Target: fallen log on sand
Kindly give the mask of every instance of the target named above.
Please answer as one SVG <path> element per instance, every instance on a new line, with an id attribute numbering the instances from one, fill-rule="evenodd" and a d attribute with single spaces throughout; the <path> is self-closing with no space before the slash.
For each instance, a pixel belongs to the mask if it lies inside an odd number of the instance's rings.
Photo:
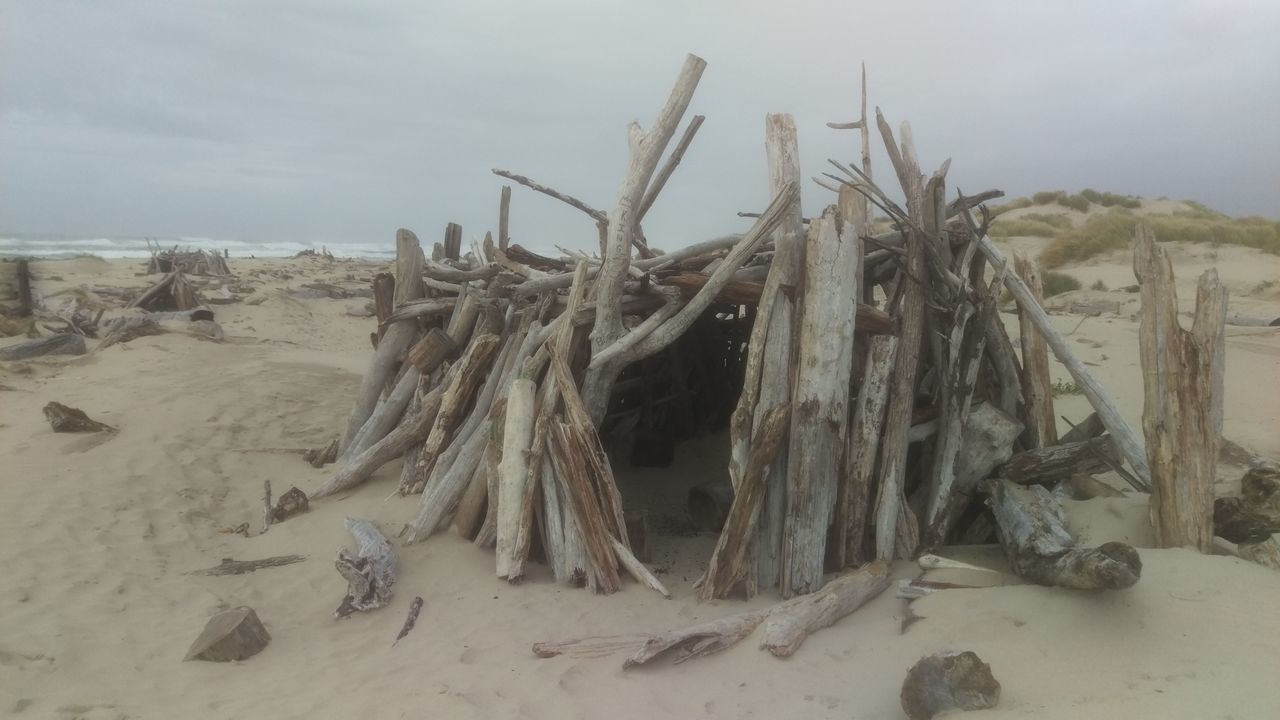
<path id="1" fill-rule="evenodd" d="M 1006 480 L 997 479 L 990 482 L 991 508 L 996 520 L 999 538 L 1014 572 L 1025 579 L 1037 584 L 1089 590 L 1129 588 L 1135 584 L 1141 576 L 1142 562 L 1136 550 L 1125 543 L 1111 542 L 1096 548 L 1077 548 L 1067 529 L 1061 504 L 1045 488 L 1038 486 L 1022 487 Z"/>
<path id="2" fill-rule="evenodd" d="M 590 637 L 565 641 L 537 643 L 533 646 L 534 655 L 544 658 L 566 655 L 572 657 L 595 657 L 622 650 L 634 650 L 633 654 L 624 662 L 624 669 L 644 664 L 670 653 L 678 663 L 724 650 L 748 636 L 763 623 L 765 628 L 760 648 L 767 650 L 776 657 L 790 657 L 810 634 L 835 623 L 881 593 L 888 585 L 888 562 L 878 561 L 833 579 L 816 592 L 785 601 L 767 610 L 751 611 L 649 636 L 614 636 Z"/>
<path id="3" fill-rule="evenodd" d="M 371 521 L 347 517 L 345 521 L 346 528 L 354 537 L 358 546 L 357 554 L 353 555 L 344 548 L 340 550 L 335 565 L 338 571 L 348 582 L 347 592 L 335 613 L 335 617 L 341 618 L 357 611 L 363 612 L 383 607 L 389 603 L 397 576 L 397 557 L 394 549 L 384 536 Z"/>

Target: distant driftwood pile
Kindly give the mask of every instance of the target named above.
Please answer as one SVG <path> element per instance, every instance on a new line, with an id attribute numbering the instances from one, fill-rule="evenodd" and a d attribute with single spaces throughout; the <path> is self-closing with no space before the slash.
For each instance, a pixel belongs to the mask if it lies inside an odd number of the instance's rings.
<path id="1" fill-rule="evenodd" d="M 980 204 L 1001 192 L 946 197 L 947 162 L 931 175 L 921 171 L 906 123 L 896 135 L 879 111 L 868 120 L 864 77 L 861 119 L 831 127 L 861 132 L 861 168 L 838 163 L 818 181 L 838 201 L 807 219 L 801 213 L 796 129 L 788 114 L 766 119 L 766 149 L 773 199 L 747 233 L 663 253 L 650 245 L 640 224 L 702 124 L 697 116 L 662 163 L 706 63 L 690 55 L 654 125 L 630 128 L 630 163 L 611 213 L 507 170 L 493 172 L 581 209 L 598 227 L 601 253 L 544 257 L 509 241 L 510 187 L 502 190 L 497 234 L 464 249 L 460 226 L 451 224 L 427 257 L 412 231 L 398 231 L 395 271 L 375 278 L 376 350 L 340 439 L 307 454 L 314 465 L 336 462 L 336 470 L 312 499 L 350 490 L 391 460 L 404 458 L 398 492 L 421 497 L 404 535 L 413 544 L 446 526 L 495 551 L 497 576 L 520 581 L 536 547 L 559 581 L 613 593 L 626 573 L 664 595 L 668 592 L 641 561 L 601 435 L 630 433 L 643 454 L 645 434 L 661 423 L 691 432 L 727 423 L 732 444 L 720 537 L 696 592 L 707 600 L 776 587 L 785 599 L 822 590 L 837 598 L 796 608 L 790 620 L 810 629 L 829 624 L 832 605 L 850 611 L 888 584 L 880 561 L 909 557 L 953 543 L 1002 542 L 1015 572 L 1032 582 L 1088 589 L 1126 588 L 1140 578 L 1139 554 L 1126 544 L 1076 547 L 1051 487 L 1115 470 L 1137 491 L 1151 492 L 1159 542 L 1208 549 L 1212 538 L 1212 485 L 1221 421 L 1222 330 L 1226 296 L 1211 273 L 1202 279 L 1195 331 L 1178 328 L 1168 259 L 1145 231 L 1139 235 L 1135 267 L 1143 292 L 1142 349 L 1147 378 L 1146 444 L 1049 320 L 1039 301 L 1039 271 L 1022 257 L 1012 269 L 986 234 L 988 215 Z M 1059 438 L 1049 378 L 1049 351 L 1066 367 L 1097 412 Z M 871 179 L 871 122 L 883 139 L 906 205 L 896 203 Z M 685 635 L 718 648 L 748 634 L 766 616 L 750 614 L 727 626 Z M 996 314 L 1002 287 L 1012 295 L 1021 314 L 1021 352 L 1016 351 Z M 872 232 L 872 207 L 889 216 L 892 231 Z M 863 567 L 840 584 L 825 583 L 826 572 Z"/>

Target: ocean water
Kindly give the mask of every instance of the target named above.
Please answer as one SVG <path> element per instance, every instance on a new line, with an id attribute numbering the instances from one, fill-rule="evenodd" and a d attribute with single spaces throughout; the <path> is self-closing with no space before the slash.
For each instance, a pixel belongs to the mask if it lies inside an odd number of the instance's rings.
<path id="1" fill-rule="evenodd" d="M 254 242 L 195 237 L 70 236 L 8 234 L 0 236 L 0 257 L 63 258 L 90 255 L 106 258 L 150 257 L 148 242 L 167 249 L 175 246 L 183 250 L 229 251 L 230 257 L 290 257 L 303 250 L 324 248 L 337 257 L 379 260 L 395 258 L 395 242 L 375 243 L 346 242 L 321 245 L 290 241 Z"/>

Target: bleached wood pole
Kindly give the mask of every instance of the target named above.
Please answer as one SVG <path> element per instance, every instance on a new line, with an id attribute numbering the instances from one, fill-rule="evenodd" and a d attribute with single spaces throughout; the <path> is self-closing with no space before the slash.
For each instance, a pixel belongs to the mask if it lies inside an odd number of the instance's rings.
<path id="1" fill-rule="evenodd" d="M 862 248 L 861 237 L 867 230 L 864 197 L 848 186 L 841 189 L 838 209 L 830 208 L 811 224 L 806 245 L 795 386 L 788 458 L 786 513 L 781 584 L 783 598 L 810 593 L 822 586 L 827 536 L 835 502 L 848 418 L 848 381 L 852 368 L 854 331 Z"/>
<path id="2" fill-rule="evenodd" d="M 790 408 L 786 404 L 771 409 L 752 441 L 744 473 L 734 493 L 733 501 L 719 538 L 703 575 L 694 585 L 700 599 L 707 600 L 727 597 L 737 585 L 748 579 L 752 566 L 750 552 L 763 501 L 767 474 L 776 456 L 785 446 L 786 433 L 790 423 Z"/>
<path id="3" fill-rule="evenodd" d="M 1143 442 L 1130 425 L 1124 420 L 1114 399 L 1074 353 L 1066 339 L 1053 327 L 1049 318 L 1024 283 L 1013 273 L 1006 273 L 1004 280 L 1005 286 L 1043 336 L 1057 359 L 1069 372 L 1117 443 L 1124 457 L 1134 469 L 1141 483 L 1150 486 L 1150 470 Z M 1005 262 L 1004 256 L 987 235 L 979 239 L 979 249 L 994 266 Z"/>
<path id="4" fill-rule="evenodd" d="M 881 443 L 881 485 L 876 507 L 876 559 L 891 560 L 896 555 L 899 517 L 912 511 L 904 505 L 903 491 L 911 416 L 914 405 L 915 387 L 924 322 L 925 289 L 917 279 L 925 277 L 924 243 L 930 241 L 913 227 L 906 236 L 906 268 L 901 281 L 901 298 L 899 306 L 900 338 Z M 877 108 L 877 120 L 886 148 L 907 198 L 909 212 L 916 217 L 923 217 L 926 194 L 922 175 L 914 161 L 914 151 L 906 152 L 898 147 L 890 127 Z M 912 159 L 909 165 L 903 157 Z"/>
<path id="5" fill-rule="evenodd" d="M 1222 370 L 1215 361 L 1223 326 L 1227 294 L 1212 268 L 1200 277 L 1193 330 L 1184 330 L 1180 325 L 1172 264 L 1148 227 L 1139 224 L 1135 240 L 1134 271 L 1140 285 L 1141 300 L 1139 338 L 1145 396 L 1143 418 L 1151 476 L 1151 515 L 1159 547 L 1195 547 L 1206 553 L 1212 552 L 1214 487 L 1219 436 L 1214 427 L 1214 390 Z"/>
<path id="6" fill-rule="evenodd" d="M 339 448 L 344 450 L 372 414 L 388 378 L 398 369 L 403 354 L 418 332 L 412 322 L 399 322 L 390 326 L 380 340 L 368 370 L 365 374 Z M 396 244 L 397 252 L 394 296 L 395 306 L 423 297 L 422 272 L 424 260 L 418 238 L 409 230 L 401 229 L 397 231 Z"/>
<path id="7" fill-rule="evenodd" d="M 780 605 L 770 612 L 764 624 L 763 636 L 760 647 L 767 650 L 776 657 L 788 657 L 794 654 L 807 637 L 814 632 L 832 625 L 880 594 L 889 584 L 889 563 L 878 561 L 835 578 L 807 597 L 798 597 Z"/>
<path id="8" fill-rule="evenodd" d="M 353 487 L 369 479 L 373 473 L 387 463 L 405 454 L 410 447 L 422 442 L 426 437 L 439 409 L 442 390 L 438 387 L 422 398 L 419 409 L 408 413 L 396 428 L 357 456 L 347 460 L 327 483 L 310 494 L 312 499 L 328 496 Z"/>
<path id="9" fill-rule="evenodd" d="M 504 251 L 508 249 L 510 240 L 509 231 L 509 223 L 511 192 L 511 186 L 504 185 L 501 190 L 500 201 L 498 238 L 499 248 Z"/>
<path id="10" fill-rule="evenodd" d="M 841 514 L 846 523 L 836 528 L 837 540 L 844 545 L 843 562 L 848 563 L 860 562 L 867 554 L 864 547 L 873 494 L 876 465 L 898 343 L 898 337 L 883 335 L 873 337 L 870 342 L 863 381 L 859 389 L 845 453 L 847 487 L 843 498 L 844 508 Z"/>
<path id="11" fill-rule="evenodd" d="M 1054 411 L 1048 353 L 1044 338 L 1031 319 L 1029 311 L 1021 310 L 1019 314 L 1020 340 L 1022 351 L 1022 392 L 1026 409 L 1025 425 L 1030 448 L 1042 448 L 1057 444 L 1056 416 Z M 1039 268 L 1021 251 L 1014 253 L 1014 269 L 1039 305 L 1042 300 L 1042 282 Z"/>
<path id="12" fill-rule="evenodd" d="M 621 310 L 621 301 L 630 263 L 630 247 L 636 228 L 636 213 L 664 151 L 674 134 L 691 100 L 706 64 L 705 60 L 694 55 L 688 55 L 672 91 L 654 124 L 646 131 L 633 121 L 628 130 L 630 165 L 619 189 L 616 205 L 610 215 L 604 255 L 596 286 L 596 319 L 591 335 L 592 356 L 615 343 L 624 333 Z M 607 364 L 589 372 L 584 381 L 584 399 L 592 410 L 593 420 L 598 423 L 603 417 L 612 383 L 620 369 Z"/>
<path id="13" fill-rule="evenodd" d="M 767 415 L 776 408 L 790 403 L 792 326 L 795 309 L 793 294 L 799 283 L 805 247 L 805 236 L 799 195 L 787 206 L 783 218 L 773 232 L 775 252 L 758 307 L 748 346 L 743 389 L 731 420 L 730 430 L 731 440 L 730 477 L 737 488 L 747 468 L 750 443 Z M 777 585 L 779 577 L 786 489 L 786 442 L 766 472 L 761 514 L 757 522 L 755 545 L 756 566 L 746 579 L 749 597 L 759 585 L 767 588 Z M 769 114 L 765 123 L 766 151 L 771 191 L 777 194 L 789 183 L 798 186 L 800 181 L 798 142 L 794 119 L 790 114 Z"/>
<path id="14" fill-rule="evenodd" d="M 686 128 L 684 133 L 662 167 L 657 173 L 644 196 L 636 216 L 636 223 L 642 221 L 663 188 L 681 161 L 692 141 L 705 119 L 703 115 L 695 115 Z"/>
<path id="15" fill-rule="evenodd" d="M 502 454 L 499 469 L 499 487 L 496 538 L 496 572 L 498 577 L 506 578 L 510 569 L 516 534 L 519 527 L 525 484 L 528 479 L 529 448 L 533 433 L 535 385 L 530 379 L 518 378 L 512 381 L 508 395 Z"/>

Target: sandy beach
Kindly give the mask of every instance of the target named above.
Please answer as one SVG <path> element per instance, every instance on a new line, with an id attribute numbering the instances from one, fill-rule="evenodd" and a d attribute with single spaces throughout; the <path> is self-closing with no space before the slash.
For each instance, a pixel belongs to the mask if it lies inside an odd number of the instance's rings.
<path id="1" fill-rule="evenodd" d="M 391 607 L 341 620 L 332 617 L 346 584 L 332 566 L 336 550 L 350 542 L 343 516 L 369 517 L 393 538 L 417 508 L 417 499 L 397 497 L 398 460 L 359 489 L 315 502 L 310 511 L 260 534 L 262 481 L 311 492 L 332 474 L 305 464 L 296 451 L 326 442 L 341 429 L 371 353 L 364 298 L 299 297 L 302 283 L 325 282 L 354 291 L 368 288 L 376 263 L 313 258 L 254 260 L 230 258 L 238 282 L 268 296 L 263 303 L 215 306 L 225 337 L 220 343 L 179 333 L 145 337 L 82 356 L 0 363 L 0 715 L 64 720 L 142 718 L 900 718 L 901 678 L 915 659 L 940 650 L 975 650 L 1004 687 L 999 705 L 967 718 L 1205 718 L 1264 720 L 1279 714 L 1280 573 L 1239 559 L 1180 550 L 1142 549 L 1143 576 L 1131 590 L 1099 594 L 1023 585 L 994 548 L 952 548 L 950 554 L 997 570 L 964 579 L 991 588 L 942 591 L 907 605 L 890 591 L 807 641 L 794 657 L 780 661 L 748 642 L 690 664 L 622 670 L 622 657 L 537 659 L 532 643 L 578 636 L 656 631 L 776 602 L 773 592 L 745 601 L 696 602 L 691 587 L 716 540 L 712 533 L 660 532 L 653 540 L 654 563 L 674 598 L 666 600 L 632 582 L 608 598 L 556 584 L 539 564 L 519 587 L 494 578 L 494 557 L 445 529 L 427 542 L 400 549 L 401 576 Z M 1135 283 L 1128 253 L 1115 253 L 1062 269 L 1088 287 L 1100 279 L 1110 290 L 1082 290 L 1048 299 L 1054 324 L 1116 397 L 1129 422 L 1140 428 L 1143 397 L 1137 345 L 1137 295 L 1116 289 Z M 1280 459 L 1280 328 L 1228 327 L 1224 435 L 1261 456 Z M 1190 310 L 1198 273 L 1215 266 L 1231 293 L 1231 311 L 1280 318 L 1279 257 L 1247 248 L 1172 245 L 1181 305 Z M 240 604 L 254 607 L 273 638 L 264 652 L 242 663 L 181 662 L 209 615 Z M 37 290 L 52 305 L 68 287 L 145 288 L 157 278 L 143 275 L 144 261 L 84 259 L 33 262 Z M 1143 549 L 1152 543 L 1144 496 L 1067 503 L 1072 529 L 1082 543 L 1123 540 Z M 40 411 L 50 400 L 68 404 L 119 430 L 118 434 L 54 434 Z M 713 436 L 678 447 L 677 467 L 698 474 L 723 472 L 723 443 Z M 305 562 L 228 578 L 191 575 L 226 558 L 249 559 L 297 553 Z M 628 469 L 623 452 L 614 462 L 626 493 L 639 495 L 672 471 Z M 392 647 L 413 596 L 425 600 L 415 631 Z M 1090 412 L 1084 396 L 1058 398 L 1057 413 L 1078 421 Z M 1219 464 L 1219 495 L 1236 494 L 1242 467 Z M 1085 300 L 1115 303 L 1093 317 L 1071 309 Z M 914 563 L 898 562 L 894 579 L 920 575 Z M 1019 238 L 1002 243 L 1036 252 L 1041 240 Z M 224 532 L 248 521 L 250 538 Z M 1016 340 L 1017 316 L 1001 316 Z M 1070 379 L 1055 362 L 1054 378 Z"/>

